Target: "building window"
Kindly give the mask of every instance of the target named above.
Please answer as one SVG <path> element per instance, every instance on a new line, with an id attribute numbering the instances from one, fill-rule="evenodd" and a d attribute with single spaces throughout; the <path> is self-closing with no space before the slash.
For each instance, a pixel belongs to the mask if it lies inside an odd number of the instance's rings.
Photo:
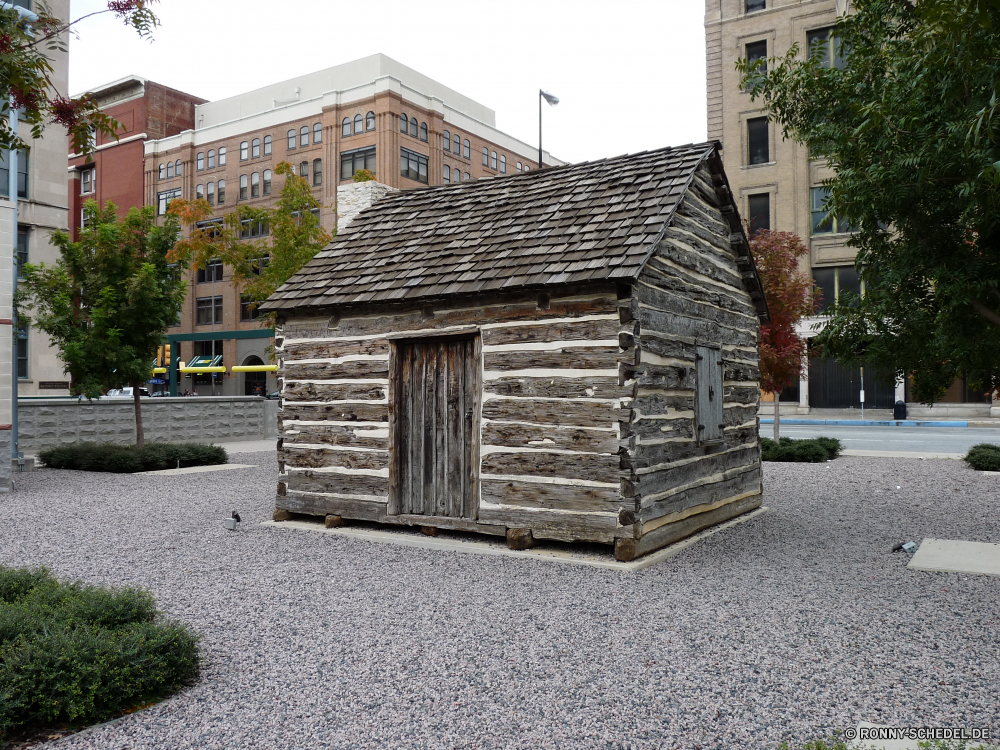
<path id="1" fill-rule="evenodd" d="M 223 320 L 223 296 L 196 298 L 196 325 L 222 324 Z"/>
<path id="2" fill-rule="evenodd" d="M 863 284 L 855 267 L 851 266 L 821 267 L 812 268 L 814 282 L 819 289 L 821 297 L 821 314 L 838 303 L 843 304 L 856 303 L 857 299 L 863 296 Z M 849 292 L 853 296 L 848 296 L 845 292 Z"/>
<path id="3" fill-rule="evenodd" d="M 500 158 L 500 172 L 502 173 L 506 173 L 506 159 L 505 155 L 501 155 Z"/>
<path id="4" fill-rule="evenodd" d="M 302 179 L 307 180 L 309 176 L 309 165 L 308 161 L 302 161 L 299 165 L 299 175 Z"/>
<path id="5" fill-rule="evenodd" d="M 463 177 L 463 181 L 468 181 L 472 178 L 468 172 L 464 172 Z"/>
<path id="6" fill-rule="evenodd" d="M 81 194 L 88 194 L 96 192 L 96 171 L 93 167 L 89 169 L 84 169 L 81 173 Z"/>
<path id="7" fill-rule="evenodd" d="M 158 179 L 163 180 L 166 176 L 166 165 L 162 163 L 158 167 Z M 0 155 L 0 158 L 2 158 L 2 155 Z"/>
<path id="8" fill-rule="evenodd" d="M 453 152 L 456 157 L 461 156 L 461 143 L 459 134 L 455 134 L 453 138 Z"/>
<path id="9" fill-rule="evenodd" d="M 451 152 L 451 135 L 449 131 L 445 130 L 442 137 L 443 139 L 443 150 L 447 152 Z"/>
<path id="10" fill-rule="evenodd" d="M 443 165 L 443 181 L 445 184 L 449 184 L 451 180 L 451 168 L 447 165 Z"/>
<path id="11" fill-rule="evenodd" d="M 400 133 L 406 134 L 408 130 L 408 116 L 403 112 L 400 116 Z"/>
<path id="12" fill-rule="evenodd" d="M 226 147 L 220 147 L 218 151 L 218 164 L 220 167 L 226 165 Z"/>
<path id="13" fill-rule="evenodd" d="M 487 147 L 483 147 L 482 152 L 482 165 L 489 167 L 489 151 Z"/>
<path id="14" fill-rule="evenodd" d="M 766 117 L 747 119 L 748 163 L 752 165 L 768 163 L 770 159 L 769 152 L 769 144 L 768 121 Z"/>
<path id="15" fill-rule="evenodd" d="M 401 175 L 423 183 L 428 183 L 428 157 L 409 150 L 405 148 L 401 148 Z"/>
<path id="16" fill-rule="evenodd" d="M 239 182 L 239 200 L 243 200 L 247 199 L 247 195 L 248 181 L 247 175 L 243 174 L 245 175 L 240 175 Z"/>
<path id="17" fill-rule="evenodd" d="M 196 171 L 202 171 L 204 168 L 204 152 L 198 152 L 196 156 Z"/>
<path id="18" fill-rule="evenodd" d="M 255 221 L 247 219 L 241 221 L 241 231 L 240 238 L 244 239 L 261 237 L 269 235 L 269 225 L 267 221 L 261 220 Z"/>
<path id="19" fill-rule="evenodd" d="M 342 137 L 349 137 L 351 134 L 351 122 L 350 118 L 345 117 L 342 122 Z"/>
<path id="20" fill-rule="evenodd" d="M 766 9 L 766 0 L 745 0 L 745 8 L 747 13 L 761 11 Z"/>
<path id="21" fill-rule="evenodd" d="M 749 228 L 749 233 L 752 238 L 759 231 L 763 229 L 770 230 L 770 197 L 768 193 L 748 195 L 747 201 Z"/>
<path id="22" fill-rule="evenodd" d="M 271 194 L 271 183 L 272 173 L 270 169 L 265 169 L 263 172 L 263 195 L 268 196 Z"/>
<path id="23" fill-rule="evenodd" d="M 218 202 L 220 205 L 225 203 L 225 196 L 226 180 L 218 180 Z"/>
<path id="24" fill-rule="evenodd" d="M 18 279 L 23 276 L 22 272 L 24 267 L 29 261 L 29 228 L 24 226 L 18 225 L 17 231 L 16 260 L 18 272 Z"/>
<path id="25" fill-rule="evenodd" d="M 211 169 L 216 166 L 216 155 L 214 150 L 209 150 L 207 153 L 207 168 Z"/>
<path id="26" fill-rule="evenodd" d="M 428 141 L 428 125 L 423 121 L 420 125 L 420 140 L 426 142 Z"/>
<path id="27" fill-rule="evenodd" d="M 490 165 L 491 169 L 496 170 L 498 167 L 497 152 L 493 151 L 491 154 L 491 158 Z"/>
<path id="28" fill-rule="evenodd" d="M 197 283 L 211 283 L 223 281 L 223 262 L 219 259 L 213 259 L 208 261 L 204 268 L 197 269 Z"/>
<path id="29" fill-rule="evenodd" d="M 243 161 L 247 160 L 249 156 L 248 146 L 248 142 L 245 141 L 240 143 L 240 160 Z"/>
<path id="30" fill-rule="evenodd" d="M 257 198 L 260 194 L 260 175 L 257 171 L 251 174 L 250 187 L 250 194 L 252 198 Z"/>
<path id="31" fill-rule="evenodd" d="M 260 276 L 262 272 L 269 264 L 269 254 L 265 254 L 251 261 L 250 266 L 250 272 L 255 275 Z"/>
<path id="32" fill-rule="evenodd" d="M 208 203 L 211 207 L 215 205 L 215 183 L 210 181 L 207 185 L 207 191 L 206 195 Z"/>
<path id="33" fill-rule="evenodd" d="M 516 170 L 518 173 L 522 172 L 522 164 L 521 162 L 517 162 L 516 165 Z"/>
<path id="34" fill-rule="evenodd" d="M 756 41 L 745 45 L 746 57 L 748 64 L 752 66 L 756 63 L 756 67 L 751 67 L 752 78 L 749 82 L 751 86 L 757 80 L 763 77 L 767 69 L 767 40 Z M 749 90 L 749 86 L 744 90 Z"/>
<path id="35" fill-rule="evenodd" d="M 182 162 L 178 159 L 175 163 L 175 173 L 177 177 L 182 177 Z"/>
<path id="36" fill-rule="evenodd" d="M 463 139 L 463 150 L 462 154 L 465 159 L 471 159 L 471 142 L 467 139 Z"/>
<path id="37" fill-rule="evenodd" d="M 460 169 L 456 167 L 453 171 L 453 181 L 458 184 L 461 180 L 461 174 Z"/>
<path id="38" fill-rule="evenodd" d="M 165 215 L 169 204 L 173 199 L 181 197 L 181 188 L 175 188 L 167 191 L 162 191 L 158 193 L 157 208 L 157 215 Z"/>
<path id="39" fill-rule="evenodd" d="M 272 154 L 272 138 L 269 134 L 263 138 L 263 155 L 268 156 Z"/>
<path id="40" fill-rule="evenodd" d="M 259 307 L 258 303 L 251 301 L 250 298 L 245 295 L 241 295 L 240 306 L 240 321 L 250 321 L 258 319 L 260 315 Z"/>
<path id="41" fill-rule="evenodd" d="M 87 208 L 81 208 L 80 213 L 80 228 L 86 228 L 88 225 Z"/>
<path id="42" fill-rule="evenodd" d="M 374 173 L 376 168 L 376 147 L 367 147 L 369 148 L 358 149 L 341 153 L 341 179 L 346 180 L 351 179 L 359 170 L 366 170 Z"/>
<path id="43" fill-rule="evenodd" d="M 366 116 L 366 131 L 374 131 L 376 126 L 376 120 L 374 111 L 369 111 Z"/>
<path id="44" fill-rule="evenodd" d="M 812 235 L 843 233 L 857 231 L 857 227 L 852 225 L 846 220 L 828 211 L 824 206 L 831 192 L 825 187 L 812 187 L 810 192 L 812 227 L 811 231 Z"/>
<path id="45" fill-rule="evenodd" d="M 257 159 L 255 158 L 260 158 L 260 138 L 256 138 L 252 140 L 251 147 L 251 157 Z"/>
<path id="46" fill-rule="evenodd" d="M 409 133 L 411 137 L 417 137 L 419 128 L 418 122 L 415 117 L 411 117 L 410 122 L 410 131 Z"/>
<path id="47" fill-rule="evenodd" d="M 316 144 L 322 143 L 322 124 L 318 122 L 313 125 L 313 143 Z"/>
<path id="48" fill-rule="evenodd" d="M 303 126 L 300 128 L 299 139 L 299 144 L 301 147 L 305 147 L 309 145 L 309 130 L 308 126 Z"/>
<path id="49" fill-rule="evenodd" d="M 354 134 L 359 134 L 363 132 L 363 119 L 361 115 L 357 114 L 354 118 L 353 124 L 354 128 Z"/>
<path id="50" fill-rule="evenodd" d="M 296 147 L 296 132 L 293 128 L 287 132 L 287 150 L 294 150 Z"/>
<path id="51" fill-rule="evenodd" d="M 313 186 L 318 186 L 322 185 L 322 159 L 315 159 L 313 162 Z"/>
<path id="52" fill-rule="evenodd" d="M 204 199 L 204 186 L 205 185 L 201 184 L 196 185 L 195 194 L 196 200 Z"/>
<path id="53" fill-rule="evenodd" d="M 166 176 L 168 179 L 174 177 L 174 165 L 172 161 L 167 163 Z"/>
<path id="54" fill-rule="evenodd" d="M 845 69 L 846 59 L 840 38 L 833 33 L 833 26 L 807 32 L 807 44 L 810 58 L 816 58 L 822 67 L 833 67 L 837 69 Z"/>
<path id="55" fill-rule="evenodd" d="M 28 331 L 27 326 L 16 330 L 15 338 L 17 373 L 18 379 L 27 379 L 29 375 L 28 366 Z"/>

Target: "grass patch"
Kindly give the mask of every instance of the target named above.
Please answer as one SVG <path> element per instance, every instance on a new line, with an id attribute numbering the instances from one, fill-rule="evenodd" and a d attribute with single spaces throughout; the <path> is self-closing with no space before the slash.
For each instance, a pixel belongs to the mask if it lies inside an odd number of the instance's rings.
<path id="1" fill-rule="evenodd" d="M 1000 445 L 996 445 L 987 443 L 982 443 L 974 446 L 969 450 L 963 460 L 969 464 L 973 469 L 985 471 L 1000 471 Z"/>
<path id="2" fill-rule="evenodd" d="M 13 569 L 0 566 L 0 739 L 8 733 L 59 724 L 80 725 L 103 721 L 136 705 L 162 699 L 193 679 L 198 669 L 197 638 L 182 625 L 161 618 L 150 594 L 134 588 L 110 590 L 81 583 L 59 583 L 46 569 Z"/>
<path id="3" fill-rule="evenodd" d="M 767 438 L 761 438 L 762 461 L 789 462 L 822 462 L 835 459 L 839 456 L 843 446 L 838 439 L 827 437 L 821 437 L 810 439 L 795 440 L 786 437 L 780 439 L 779 443 Z"/>
<path id="4" fill-rule="evenodd" d="M 191 443 L 158 443 L 152 442 L 139 449 L 132 445 L 83 443 L 43 450 L 37 456 L 47 468 L 103 472 L 129 473 L 207 465 L 225 464 L 229 459 L 223 447 Z"/>

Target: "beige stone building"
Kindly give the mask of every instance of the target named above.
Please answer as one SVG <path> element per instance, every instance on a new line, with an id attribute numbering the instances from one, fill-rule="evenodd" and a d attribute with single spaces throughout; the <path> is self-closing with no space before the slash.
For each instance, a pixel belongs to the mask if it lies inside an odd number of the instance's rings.
<path id="1" fill-rule="evenodd" d="M 277 202 L 284 179 L 273 174 L 277 163 L 288 161 L 312 184 L 322 226 L 332 233 L 337 226 L 338 196 L 361 168 L 373 172 L 378 182 L 398 190 L 472 180 L 535 169 L 538 162 L 538 148 L 497 130 L 494 111 L 380 53 L 317 72 L 195 107 L 195 127 L 172 137 L 145 142 L 145 201 L 162 215 L 172 197 L 206 198 L 220 217 L 242 205 L 269 206 Z M 192 274 L 180 325 L 170 332 L 185 363 L 195 356 L 222 356 L 223 367 L 267 362 L 270 337 L 260 330 L 255 313 L 242 304 L 229 279 L 230 270 L 220 264 Z M 208 375 L 185 377 L 178 387 L 204 394 L 243 395 L 258 388 L 257 377 L 225 374 L 213 382 Z M 267 393 L 277 388 L 271 376 L 261 383 Z M 255 237 L 267 228 L 247 227 L 248 236 Z M 545 153 L 545 164 L 562 163 Z"/>

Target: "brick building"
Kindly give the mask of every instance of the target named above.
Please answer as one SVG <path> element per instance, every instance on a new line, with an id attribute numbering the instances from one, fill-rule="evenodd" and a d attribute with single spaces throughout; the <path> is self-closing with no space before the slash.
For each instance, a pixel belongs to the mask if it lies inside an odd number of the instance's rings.
<path id="1" fill-rule="evenodd" d="M 765 117 L 760 101 L 751 102 L 749 94 L 741 88 L 735 64 L 739 58 L 757 59 L 784 55 L 793 44 L 798 44 L 801 57 L 810 53 L 822 55 L 826 65 L 843 65 L 842 51 L 831 31 L 838 16 L 849 12 L 849 0 L 706 0 L 705 26 L 707 63 L 708 137 L 722 141 L 724 165 L 742 215 L 750 221 L 752 231 L 760 227 L 797 233 L 811 248 L 806 268 L 822 291 L 825 306 L 838 298 L 846 289 L 860 295 L 863 291 L 854 263 L 855 249 L 847 245 L 851 229 L 836 217 L 828 217 L 821 207 L 828 191 L 820 183 L 834 174 L 822 161 L 810 159 L 805 145 L 783 139 L 779 127 Z M 861 375 L 859 368 L 848 369 L 831 360 L 810 359 L 807 376 L 781 393 L 782 409 L 804 413 L 811 408 L 860 408 Z M 988 415 L 990 402 L 959 379 L 934 413 L 947 411 L 968 416 Z M 866 408 L 889 408 L 898 399 L 907 400 L 905 383 L 876 382 L 869 373 L 864 382 Z M 819 315 L 800 324 L 800 333 L 808 338 L 815 335 L 824 318 Z"/>
<path id="2" fill-rule="evenodd" d="M 377 54 L 221 100 L 196 105 L 193 129 L 145 143 L 145 201 L 163 215 L 169 200 L 176 197 L 208 199 L 220 217 L 242 205 L 271 206 L 278 198 L 283 180 L 274 181 L 274 166 L 288 160 L 313 186 L 322 225 L 332 233 L 337 225 L 338 189 L 353 185 L 352 176 L 363 168 L 374 173 L 379 183 L 401 189 L 465 181 L 530 170 L 537 166 L 537 147 L 515 139 L 496 129 L 494 111 L 381 54 Z M 218 264 L 190 274 L 190 288 L 179 326 L 170 333 L 180 345 L 180 359 L 190 363 L 192 356 L 221 357 L 222 366 L 262 364 L 268 361 L 269 331 L 261 331 L 254 312 L 241 302 L 229 279 L 229 270 Z M 243 395 L 263 386 L 267 393 L 277 389 L 273 376 L 228 373 L 214 380 L 208 374 L 185 377 L 178 387 L 204 394 Z M 248 237 L 267 229 L 248 226 Z M 545 154 L 545 164 L 561 163 Z"/>

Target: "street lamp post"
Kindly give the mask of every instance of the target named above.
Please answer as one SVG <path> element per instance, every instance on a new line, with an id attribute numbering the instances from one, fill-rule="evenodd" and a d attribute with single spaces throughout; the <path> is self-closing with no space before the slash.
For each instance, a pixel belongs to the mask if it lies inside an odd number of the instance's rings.
<path id="1" fill-rule="evenodd" d="M 558 104 L 560 100 L 557 96 L 546 92 L 540 89 L 539 92 L 539 141 L 538 164 L 539 169 L 543 168 L 542 153 L 542 100 L 544 99 L 550 106 L 554 106 Z"/>

